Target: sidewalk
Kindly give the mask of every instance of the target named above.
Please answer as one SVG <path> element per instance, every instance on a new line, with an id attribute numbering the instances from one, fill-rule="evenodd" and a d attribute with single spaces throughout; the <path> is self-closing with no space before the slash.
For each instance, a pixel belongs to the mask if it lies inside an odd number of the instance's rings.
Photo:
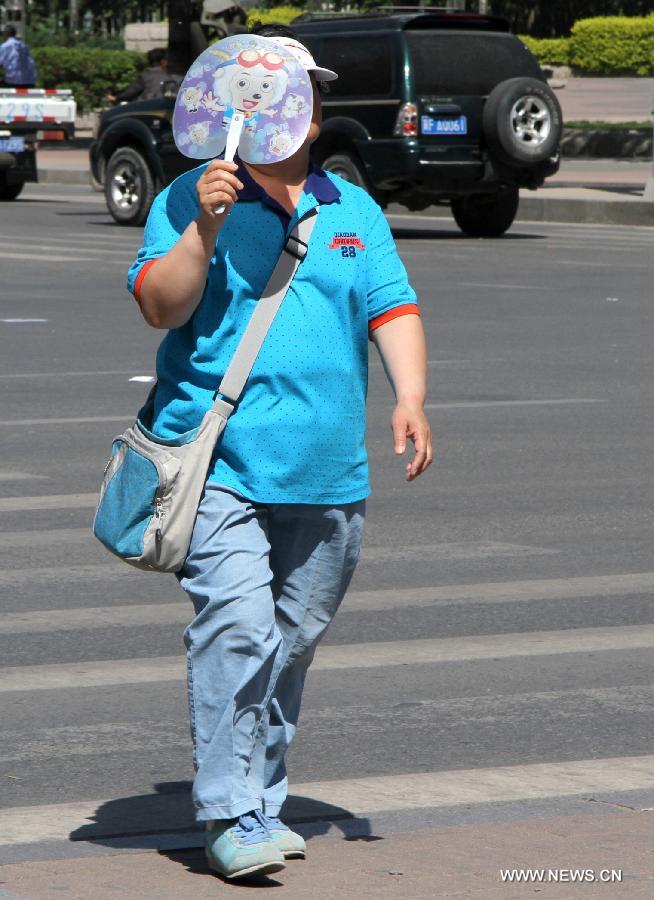
<path id="1" fill-rule="evenodd" d="M 347 838 L 317 837 L 309 840 L 307 861 L 289 861 L 285 871 L 249 884 L 227 883 L 209 873 L 201 849 L 134 851 L 107 850 L 100 855 L 6 865 L 0 869 L 0 898 L 27 898 L 31 900 L 113 900 L 120 897 L 130 900 L 198 900 L 274 888 L 274 897 L 320 900 L 368 897 L 377 900 L 430 900 L 435 897 L 462 900 L 520 900 L 533 896 L 549 900 L 572 898 L 647 900 L 654 895 L 654 866 L 651 853 L 653 812 L 625 807 L 587 804 L 593 810 L 590 814 L 553 816 L 512 822 L 428 828 Z M 502 883 L 499 869 L 558 869 L 559 883 Z M 602 870 L 622 870 L 622 883 L 591 883 L 589 869 L 599 878 Z M 570 870 L 585 870 L 583 882 L 571 883 Z"/>

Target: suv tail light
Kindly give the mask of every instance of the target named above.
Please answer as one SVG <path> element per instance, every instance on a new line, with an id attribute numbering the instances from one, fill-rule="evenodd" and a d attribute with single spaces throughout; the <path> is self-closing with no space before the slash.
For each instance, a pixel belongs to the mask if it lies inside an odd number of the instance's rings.
<path id="1" fill-rule="evenodd" d="M 416 105 L 410 102 L 402 105 L 399 110 L 394 129 L 394 136 L 417 136 L 418 132 L 418 110 Z"/>

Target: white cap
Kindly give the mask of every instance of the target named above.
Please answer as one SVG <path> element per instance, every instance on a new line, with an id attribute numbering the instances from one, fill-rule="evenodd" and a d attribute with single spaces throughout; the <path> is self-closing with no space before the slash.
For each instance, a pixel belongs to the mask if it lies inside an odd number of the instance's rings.
<path id="1" fill-rule="evenodd" d="M 288 49 L 303 67 L 307 71 L 314 74 L 317 81 L 332 81 L 338 78 L 338 74 L 331 70 L 319 67 L 316 63 L 313 57 L 307 48 L 297 40 L 286 37 L 274 35 L 270 39 Z"/>

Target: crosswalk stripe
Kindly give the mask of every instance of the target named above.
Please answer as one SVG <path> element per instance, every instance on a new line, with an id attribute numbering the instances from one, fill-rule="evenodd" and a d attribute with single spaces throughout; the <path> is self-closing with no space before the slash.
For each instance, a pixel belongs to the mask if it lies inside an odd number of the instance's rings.
<path id="1" fill-rule="evenodd" d="M 49 530 L 32 530 L 4 532 L 0 533 L 0 546 L 4 549 L 10 549 L 23 548 L 32 550 L 38 547 L 44 547 L 77 544 L 95 544 L 91 530 L 89 526 L 82 528 L 76 528 Z"/>
<path id="2" fill-rule="evenodd" d="M 0 512 L 62 509 L 75 508 L 91 508 L 96 506 L 98 501 L 98 492 L 86 493 L 55 495 L 27 496 L 0 498 Z"/>
<path id="3" fill-rule="evenodd" d="M 100 416 L 37 418 L 30 419 L 0 420 L 0 427 L 36 426 L 41 425 L 85 424 L 112 422 L 126 422 L 134 418 L 133 414 L 127 414 L 125 415 Z"/>
<path id="4" fill-rule="evenodd" d="M 35 252 L 33 253 L 21 253 L 11 252 L 9 253 L 0 251 L 0 258 L 4 259 L 19 260 L 25 260 L 31 263 L 38 262 L 102 262 L 98 257 L 70 255 L 66 254 L 59 256 L 43 254 Z"/>
<path id="5" fill-rule="evenodd" d="M 76 245 L 74 248 L 75 252 L 90 253 L 95 254 L 101 252 L 103 256 L 109 255 L 126 257 L 128 253 L 127 249 L 112 249 L 98 245 L 96 246 L 83 246 L 79 243 L 75 241 Z M 71 244 L 55 244 L 54 242 L 48 244 L 38 243 L 38 255 L 41 255 L 40 251 L 60 251 L 68 248 Z M 4 249 L 8 249 L 12 247 L 21 248 L 25 248 L 25 244 L 22 240 L 19 242 L 2 241 L 2 245 Z"/>
<path id="6" fill-rule="evenodd" d="M 654 572 L 611 576 L 463 585 L 397 590 L 348 592 L 341 608 L 342 613 L 470 604 L 490 604 L 614 597 L 616 602 L 628 596 L 651 592 L 654 588 Z M 0 619 L 0 634 L 50 633 L 111 627 L 139 627 L 188 623 L 192 612 L 179 593 L 167 602 L 140 604 L 119 604 L 110 606 L 39 610 L 4 614 Z M 89 529 L 69 529 L 71 533 L 82 532 L 90 537 Z M 17 546 L 6 541 L 4 546 Z M 108 566 L 112 574 L 117 569 Z M 29 536 L 29 531 L 20 534 Z"/>
<path id="7" fill-rule="evenodd" d="M 486 401 L 469 401 L 425 404 L 424 408 L 430 410 L 469 409 L 499 407 L 548 406 L 561 405 L 596 404 L 607 402 L 600 399 L 568 398 L 559 398 L 561 399 L 508 400 Z"/>
<path id="8" fill-rule="evenodd" d="M 519 557 L 544 555 L 560 552 L 555 550 L 483 542 L 479 543 L 472 542 L 435 545 L 391 548 L 369 556 L 364 552 L 362 559 L 362 564 L 371 563 L 376 564 L 401 560 L 431 559 L 484 559 L 500 557 Z M 135 577 L 144 573 L 116 561 L 111 562 L 77 565 L 58 565 L 46 567 L 32 567 L 28 569 L 8 567 L 0 571 L 0 586 L 16 586 L 24 584 L 28 581 L 33 586 L 40 582 L 47 584 L 58 583 L 77 583 L 95 579 Z M 89 527 L 87 534 L 89 541 L 93 541 Z M 70 538 L 61 543 L 71 543 Z M 33 545 L 38 547 L 39 539 Z M 57 544 L 53 538 L 52 545 Z M 111 559 L 107 553 L 106 558 Z"/>
<path id="9" fill-rule="evenodd" d="M 570 796 L 596 795 L 654 788 L 654 756 L 635 756 L 417 773 L 292 784 L 291 807 L 296 800 L 323 802 L 355 816 L 369 816 L 398 811 L 442 808 L 493 803 L 538 800 Z M 195 825 L 188 795 L 179 793 L 146 796 L 128 812 L 114 799 L 90 799 L 60 804 L 5 808 L 0 823 L 0 846 L 69 840 L 71 833 L 78 832 L 78 837 L 123 835 L 187 829 Z"/>
<path id="10" fill-rule="evenodd" d="M 508 603 L 520 601 L 559 600 L 576 598 L 625 596 L 654 590 L 654 572 L 598 576 L 452 585 L 419 588 L 359 591 L 346 596 L 344 609 L 352 600 L 358 610 L 378 610 L 416 606 L 449 605 L 453 603 Z"/>
<path id="11" fill-rule="evenodd" d="M 319 647 L 312 671 L 321 671 L 430 664 L 490 659 L 496 660 L 509 658 L 652 648 L 654 644 L 654 625 L 572 629 L 561 631 L 497 634 L 438 639 L 420 639 L 401 641 L 330 645 Z M 173 681 L 184 677 L 186 669 L 184 657 L 170 656 L 44 665 L 7 667 L 0 670 L 0 692 L 48 690 Z"/>
<path id="12" fill-rule="evenodd" d="M 0 571 L 0 587 L 15 587 L 29 583 L 33 588 L 40 584 L 48 585 L 61 584 L 68 584 L 109 579 L 114 580 L 137 576 L 144 576 L 152 573 L 145 573 L 117 562 L 112 562 L 95 564 L 45 567 L 34 567 L 30 569 L 18 569 L 8 568 Z"/>
<path id="13" fill-rule="evenodd" d="M 0 482 L 7 482 L 31 480 L 44 480 L 48 477 L 41 474 L 28 473 L 17 471 L 0 471 Z"/>
<path id="14" fill-rule="evenodd" d="M 416 544 L 375 547 L 365 547 L 362 552 L 362 562 L 379 564 L 389 561 L 423 559 L 437 560 L 472 559 L 501 557 L 540 556 L 556 554 L 561 551 L 555 549 L 488 541 L 470 541 L 468 542 L 447 542 L 432 544 Z M 60 529 L 54 532 L 38 531 L 38 530 L 7 532 L 1 535 L 0 542 L 6 548 L 26 548 L 30 549 L 40 546 L 55 546 L 61 544 L 94 543 L 90 528 L 79 528 L 75 529 Z M 0 571 L 0 584 L 3 576 Z"/>

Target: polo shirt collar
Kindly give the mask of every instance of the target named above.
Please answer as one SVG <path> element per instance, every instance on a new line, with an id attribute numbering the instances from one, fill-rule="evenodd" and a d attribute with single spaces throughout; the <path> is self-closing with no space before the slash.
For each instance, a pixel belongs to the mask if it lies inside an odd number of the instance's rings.
<path id="1" fill-rule="evenodd" d="M 319 204 L 336 202 L 340 197 L 340 191 L 324 171 L 311 162 L 304 188 L 304 195 L 311 194 Z M 288 215 L 278 203 L 268 195 L 265 191 L 251 175 L 241 161 L 237 159 L 239 165 L 238 176 L 244 186 L 243 190 L 237 192 L 240 201 L 248 201 L 261 200 L 276 209 L 281 209 Z"/>

